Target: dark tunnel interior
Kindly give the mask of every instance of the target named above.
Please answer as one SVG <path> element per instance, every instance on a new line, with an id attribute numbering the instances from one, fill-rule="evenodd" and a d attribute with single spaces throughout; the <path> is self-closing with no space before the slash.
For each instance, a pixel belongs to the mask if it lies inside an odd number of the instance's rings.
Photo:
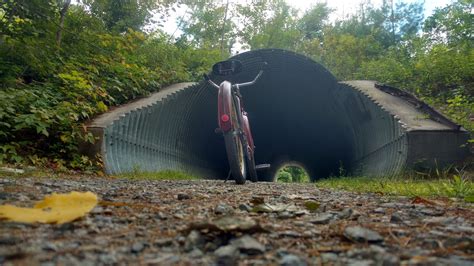
<path id="1" fill-rule="evenodd" d="M 241 89 L 245 109 L 248 113 L 256 148 L 255 155 L 257 164 L 269 163 L 273 166 L 269 170 L 259 173 L 259 180 L 273 181 L 276 172 L 282 165 L 290 161 L 303 164 L 313 180 L 338 173 L 340 167 L 350 168 L 353 141 L 348 131 L 347 117 L 339 102 L 335 98 L 333 91 L 337 85 L 336 79 L 325 69 L 318 64 L 304 57 L 291 53 L 291 57 L 286 52 L 271 50 L 262 50 L 253 52 L 251 56 L 244 54 L 233 57 L 243 62 L 243 72 L 232 77 L 225 77 L 234 82 L 245 82 L 253 79 L 261 68 L 263 61 L 268 63 L 260 80 L 253 86 Z M 222 176 L 228 170 L 222 136 L 214 133 L 217 123 L 217 93 L 215 88 L 201 82 L 198 90 L 202 90 L 204 103 L 199 102 L 189 108 L 195 110 L 194 117 L 188 125 L 195 135 L 191 138 L 206 140 L 200 144 L 206 146 L 196 150 L 207 149 L 206 160 L 216 162 L 214 165 L 223 165 Z M 214 80 L 221 81 L 222 77 L 210 76 Z"/>

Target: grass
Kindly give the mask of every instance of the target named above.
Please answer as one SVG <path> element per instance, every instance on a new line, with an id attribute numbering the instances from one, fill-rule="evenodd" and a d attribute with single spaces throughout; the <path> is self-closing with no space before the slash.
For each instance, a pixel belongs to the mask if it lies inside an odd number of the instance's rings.
<path id="1" fill-rule="evenodd" d="M 194 180 L 199 179 L 199 177 L 186 173 L 178 171 L 168 170 L 163 170 L 165 171 L 153 172 L 149 172 L 133 171 L 133 172 L 116 175 L 116 177 L 121 178 L 139 179 L 154 180 Z"/>
<path id="2" fill-rule="evenodd" d="M 445 197 L 463 199 L 467 202 L 474 202 L 474 183 L 467 178 L 460 175 L 453 175 L 452 178 L 432 179 L 409 177 L 380 178 L 358 177 L 334 177 L 317 181 L 315 186 L 322 188 L 328 188 L 339 189 L 356 192 L 365 192 L 378 193 L 386 195 L 400 196 L 439 197 Z"/>

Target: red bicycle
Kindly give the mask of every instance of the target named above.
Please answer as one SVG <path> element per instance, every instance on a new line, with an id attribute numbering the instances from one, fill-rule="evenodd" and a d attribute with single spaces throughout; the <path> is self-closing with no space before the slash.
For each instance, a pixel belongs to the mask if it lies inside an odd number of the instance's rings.
<path id="1" fill-rule="evenodd" d="M 256 166 L 255 163 L 254 152 L 255 148 L 250 128 L 249 120 L 247 114 L 241 105 L 242 101 L 242 97 L 240 93 L 240 88 L 248 86 L 254 85 L 263 73 L 262 69 L 252 81 L 243 83 L 233 84 L 229 81 L 225 80 L 219 85 L 212 81 L 207 74 L 204 76 L 206 81 L 214 87 L 218 89 L 218 123 L 219 127 L 217 131 L 223 134 L 225 143 L 226 151 L 230 168 L 230 173 L 237 184 L 245 184 L 248 174 L 251 181 L 258 182 L 257 172 L 257 168 L 266 168 L 266 165 Z M 213 67 L 212 74 L 220 76 L 227 76 L 236 74 L 242 71 L 242 63 L 237 60 L 228 60 L 216 63 Z"/>

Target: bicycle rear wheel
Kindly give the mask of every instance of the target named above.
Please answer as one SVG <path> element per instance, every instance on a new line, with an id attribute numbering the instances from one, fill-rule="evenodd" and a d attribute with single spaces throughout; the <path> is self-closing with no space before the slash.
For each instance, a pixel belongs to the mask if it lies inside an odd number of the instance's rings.
<path id="1" fill-rule="evenodd" d="M 246 165 L 246 161 L 244 151 L 244 146 L 241 139 L 240 135 L 236 134 L 232 131 L 224 134 L 225 146 L 231 173 L 234 179 L 237 184 L 244 184 L 246 180 L 247 169 Z"/>

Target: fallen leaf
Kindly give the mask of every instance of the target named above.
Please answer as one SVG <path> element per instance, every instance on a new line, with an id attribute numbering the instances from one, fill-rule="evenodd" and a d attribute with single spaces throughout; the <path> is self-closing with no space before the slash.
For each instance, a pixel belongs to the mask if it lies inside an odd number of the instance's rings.
<path id="1" fill-rule="evenodd" d="M 433 205 L 431 206 L 437 205 L 436 203 L 430 200 L 425 199 L 417 196 L 417 197 L 414 198 L 411 203 L 414 204 Z"/>
<path id="2" fill-rule="evenodd" d="M 316 201 L 310 200 L 304 202 L 304 206 L 311 212 L 314 212 L 318 210 L 320 206 L 320 203 Z"/>
<path id="3" fill-rule="evenodd" d="M 17 207 L 12 205 L 0 205 L 0 219 L 4 219 L 16 222 L 29 223 L 33 223 L 37 222 L 42 223 L 54 223 L 61 224 L 73 221 L 83 216 L 92 210 L 97 204 L 97 196 L 91 192 L 82 193 L 73 191 L 67 194 L 58 194 L 54 193 L 50 196 L 46 196 L 43 200 L 39 202 L 32 208 Z"/>

